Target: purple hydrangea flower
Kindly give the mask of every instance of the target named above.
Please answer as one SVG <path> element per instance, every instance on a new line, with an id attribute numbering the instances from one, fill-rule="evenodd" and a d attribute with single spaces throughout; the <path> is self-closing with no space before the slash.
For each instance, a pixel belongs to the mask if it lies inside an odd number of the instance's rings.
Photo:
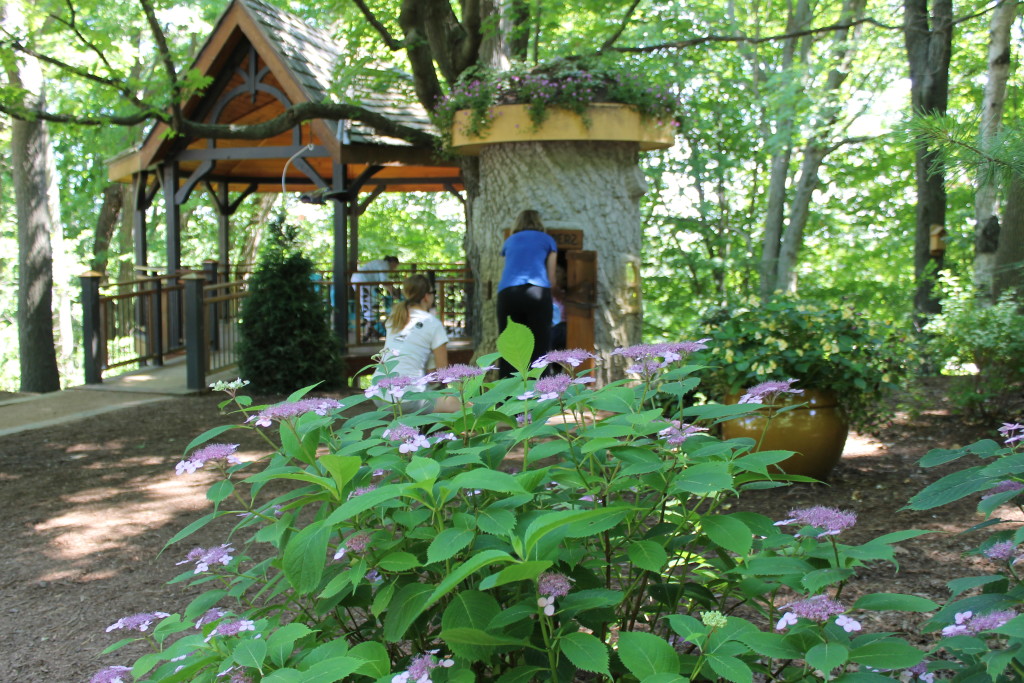
<path id="1" fill-rule="evenodd" d="M 187 458 L 176 465 L 176 474 L 179 475 L 187 473 L 191 474 L 202 468 L 207 462 L 224 461 L 229 465 L 239 464 L 241 460 L 234 454 L 240 444 L 212 444 L 195 451 Z"/>
<path id="2" fill-rule="evenodd" d="M 792 384 L 799 380 L 793 379 L 778 381 L 767 381 L 759 384 L 747 390 L 737 403 L 743 404 L 752 403 L 768 403 L 781 393 L 801 394 L 805 392 L 801 389 L 793 389 Z"/>
<path id="3" fill-rule="evenodd" d="M 403 396 L 409 392 L 424 392 L 431 378 L 427 376 L 416 377 L 397 376 L 393 377 L 384 377 L 379 379 L 363 393 L 368 398 L 378 397 L 385 401 L 394 402 L 401 401 Z"/>
<path id="4" fill-rule="evenodd" d="M 926 659 L 915 666 L 905 669 L 904 672 L 913 679 L 927 683 L 934 683 L 935 679 L 934 673 L 928 671 L 927 667 L 928 663 Z"/>
<path id="5" fill-rule="evenodd" d="M 526 400 L 535 396 L 540 400 L 549 400 L 556 399 L 562 396 L 569 387 L 574 384 L 586 384 L 596 381 L 591 377 L 572 378 L 569 374 L 561 373 L 556 375 L 547 377 L 543 377 L 535 381 L 534 388 L 517 397 L 519 400 Z"/>
<path id="6" fill-rule="evenodd" d="M 538 594 L 550 597 L 563 597 L 569 593 L 571 589 L 571 580 L 563 574 L 555 572 L 544 572 L 538 578 Z"/>
<path id="7" fill-rule="evenodd" d="M 571 349 L 567 350 L 558 350 L 550 352 L 541 356 L 530 365 L 534 368 L 545 367 L 552 363 L 558 363 L 569 366 L 573 368 L 579 367 L 582 363 L 588 359 L 597 359 L 598 357 L 588 351 L 581 349 Z"/>
<path id="8" fill-rule="evenodd" d="M 197 547 L 190 551 L 184 560 L 175 564 L 179 565 L 194 561 L 196 565 L 194 573 L 197 574 L 209 571 L 210 564 L 218 564 L 226 566 L 232 561 L 233 557 L 231 553 L 235 552 L 234 548 L 228 544 L 221 544 L 221 545 L 209 548 Z"/>
<path id="9" fill-rule="evenodd" d="M 1004 423 L 998 430 L 1000 434 L 1004 437 L 1004 443 L 1006 446 L 1010 446 L 1024 439 L 1024 425 L 1017 423 Z"/>
<path id="10" fill-rule="evenodd" d="M 653 379 L 661 370 L 670 364 L 666 361 L 659 361 L 651 359 L 646 359 L 631 365 L 626 368 L 626 373 L 639 375 L 645 380 Z"/>
<path id="11" fill-rule="evenodd" d="M 453 666 L 454 662 L 449 656 L 437 661 L 435 656 L 438 650 L 433 650 L 414 656 L 410 661 L 409 668 L 405 671 L 397 674 L 391 679 L 392 683 L 432 683 L 430 676 L 432 670 L 439 667 L 446 668 Z"/>
<path id="12" fill-rule="evenodd" d="M 1004 480 L 999 482 L 987 491 L 981 498 L 984 499 L 1003 492 L 1024 490 L 1024 483 L 1013 480 Z"/>
<path id="13" fill-rule="evenodd" d="M 670 426 L 663 429 L 658 432 L 658 436 L 665 438 L 667 444 L 672 445 L 678 445 L 683 443 L 691 436 L 697 433 L 709 431 L 708 429 L 685 423 L 682 423 L 678 420 L 672 420 Z"/>
<path id="14" fill-rule="evenodd" d="M 106 632 L 110 632 L 116 630 L 132 630 L 142 632 L 147 631 L 156 620 L 168 617 L 169 613 L 155 611 L 157 612 L 141 613 L 123 617 L 106 628 Z"/>
<path id="15" fill-rule="evenodd" d="M 392 441 L 403 442 L 399 447 L 399 453 L 412 453 L 422 448 L 426 448 L 431 445 L 427 438 L 416 429 L 410 426 L 399 424 L 394 427 L 388 429 L 383 432 L 383 437 Z"/>
<path id="16" fill-rule="evenodd" d="M 255 625 L 253 621 L 244 619 L 234 621 L 224 622 L 217 625 L 206 638 L 204 642 L 207 642 L 215 636 L 229 637 L 238 635 L 244 631 L 255 631 Z"/>
<path id="17" fill-rule="evenodd" d="M 249 417 L 245 422 L 252 422 L 261 427 L 270 427 L 274 421 L 282 421 L 294 418 L 311 412 L 324 417 L 328 412 L 341 408 L 341 403 L 334 399 L 326 398 L 306 398 L 293 402 L 287 402 L 267 407 L 255 415 Z"/>
<path id="18" fill-rule="evenodd" d="M 989 559 L 1006 561 L 1010 559 L 1015 555 L 1016 545 L 1013 541 L 1004 541 L 993 544 L 983 551 L 983 555 Z"/>
<path id="19" fill-rule="evenodd" d="M 437 381 L 444 384 L 449 384 L 463 381 L 470 378 L 482 375 L 491 370 L 496 369 L 496 366 L 476 367 L 464 364 L 455 364 L 447 367 L 438 369 L 433 373 Z"/>
<path id="20" fill-rule="evenodd" d="M 131 667 L 123 666 L 111 666 L 103 669 L 98 672 L 90 679 L 90 683 L 129 683 L 131 679 L 130 676 Z"/>
<path id="21" fill-rule="evenodd" d="M 955 613 L 955 623 L 943 628 L 941 633 L 945 636 L 972 635 L 999 628 L 1018 615 L 1014 610 L 1000 610 L 981 615 L 975 615 L 970 611 Z"/>
<path id="22" fill-rule="evenodd" d="M 810 508 L 793 510 L 789 512 L 790 518 L 775 523 L 776 526 L 796 524 L 824 529 L 824 531 L 815 537 L 819 538 L 830 535 L 837 535 L 843 531 L 854 526 L 857 520 L 856 512 L 848 511 L 842 511 L 836 508 L 821 506 L 814 506 Z"/>
<path id="23" fill-rule="evenodd" d="M 798 618 L 803 618 L 822 623 L 826 622 L 830 617 L 839 615 L 835 623 L 848 632 L 860 630 L 860 624 L 851 618 L 844 615 L 846 608 L 843 604 L 823 594 L 790 603 L 783 608 L 784 612 L 775 629 L 781 631 L 797 623 Z"/>
<path id="24" fill-rule="evenodd" d="M 204 614 L 199 617 L 195 624 L 195 629 L 200 629 L 204 626 L 214 622 L 218 620 L 227 614 L 225 610 L 215 607 L 213 607 L 205 612 Z"/>
<path id="25" fill-rule="evenodd" d="M 680 360 L 682 355 L 705 349 L 710 338 L 706 338 L 692 342 L 676 342 L 649 344 L 642 344 L 617 348 L 613 351 L 611 355 L 620 355 L 633 361 L 646 361 L 656 358 L 662 358 L 667 364 Z"/>
<path id="26" fill-rule="evenodd" d="M 371 485 L 356 488 L 349 494 L 348 499 L 360 496 L 370 492 L 376 490 L 377 486 L 374 484 L 369 484 Z"/>

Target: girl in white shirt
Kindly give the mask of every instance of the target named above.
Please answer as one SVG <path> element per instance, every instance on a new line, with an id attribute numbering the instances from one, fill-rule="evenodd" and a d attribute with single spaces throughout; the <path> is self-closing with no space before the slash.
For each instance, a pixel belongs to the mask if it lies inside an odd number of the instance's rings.
<path id="1" fill-rule="evenodd" d="M 372 382 L 376 384 L 390 385 L 394 383 L 393 378 L 422 378 L 431 369 L 448 367 L 447 347 L 448 337 L 443 325 L 430 311 L 434 307 L 435 292 L 428 278 L 421 274 L 414 274 L 403 282 L 403 300 L 395 304 L 386 324 L 386 337 L 382 357 L 385 361 L 376 369 Z M 433 412 L 454 412 L 460 409 L 458 400 L 451 396 L 438 398 L 433 404 Z M 403 413 L 413 412 L 428 407 L 430 400 L 403 401 L 402 405 Z M 375 402 L 380 407 L 390 404 L 376 397 Z M 388 393 L 394 396 L 396 391 L 378 393 L 382 396 Z"/>

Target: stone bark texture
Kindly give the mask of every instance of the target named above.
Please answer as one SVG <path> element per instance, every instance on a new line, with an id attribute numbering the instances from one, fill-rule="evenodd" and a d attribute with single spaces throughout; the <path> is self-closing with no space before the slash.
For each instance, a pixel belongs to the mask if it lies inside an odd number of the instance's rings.
<path id="1" fill-rule="evenodd" d="M 477 318 L 477 354 L 494 352 L 497 337 L 496 298 L 503 264 L 500 252 L 506 234 L 521 210 L 537 209 L 547 227 L 583 230 L 583 249 L 597 252 L 598 272 L 595 317 L 595 352 L 602 358 L 594 374 L 601 383 L 623 376 L 625 365 L 620 357 L 610 355 L 615 348 L 640 343 L 642 316 L 639 275 L 641 247 L 641 217 L 639 203 L 648 186 L 637 164 L 638 144 L 632 143 L 581 142 L 518 142 L 491 144 L 482 150 L 478 160 L 470 162 L 467 246 L 467 257 L 476 282 L 473 311 Z"/>

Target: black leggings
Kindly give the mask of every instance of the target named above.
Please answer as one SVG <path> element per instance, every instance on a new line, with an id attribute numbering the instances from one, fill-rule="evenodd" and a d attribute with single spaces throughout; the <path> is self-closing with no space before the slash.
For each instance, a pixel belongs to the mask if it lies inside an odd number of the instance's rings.
<path id="1" fill-rule="evenodd" d="M 534 335 L 535 342 L 531 362 L 550 351 L 552 319 L 552 298 L 551 289 L 528 284 L 504 288 L 499 291 L 497 299 L 497 310 L 499 333 L 505 329 L 509 316 L 514 322 L 526 325 Z M 499 377 L 510 377 L 514 370 L 502 357 L 499 361 Z"/>

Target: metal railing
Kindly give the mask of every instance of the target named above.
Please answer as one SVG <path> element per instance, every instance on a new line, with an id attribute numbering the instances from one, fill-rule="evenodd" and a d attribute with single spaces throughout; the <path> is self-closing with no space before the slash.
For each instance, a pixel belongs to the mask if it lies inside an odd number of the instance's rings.
<path id="1" fill-rule="evenodd" d="M 167 355 L 186 351 L 188 388 L 195 390 L 204 389 L 206 375 L 230 368 L 237 363 L 236 349 L 243 301 L 248 295 L 248 278 L 223 283 L 216 262 L 206 262 L 203 271 L 142 278 L 128 282 L 102 284 L 99 273 L 81 275 L 86 383 L 101 383 L 104 372 L 117 369 L 163 365 Z M 357 355 L 369 355 L 366 347 L 379 348 L 384 340 L 384 323 L 396 298 L 391 291 L 400 293 L 402 280 L 411 272 L 425 272 L 434 282 L 436 313 L 452 340 L 468 339 L 473 325 L 470 319 L 472 282 L 465 267 L 456 264 L 426 271 L 415 266 L 385 273 L 388 278 L 380 282 L 349 282 L 349 334 L 346 345 Z M 319 272 L 310 284 L 323 300 L 325 313 L 330 315 L 335 303 L 330 272 Z"/>

